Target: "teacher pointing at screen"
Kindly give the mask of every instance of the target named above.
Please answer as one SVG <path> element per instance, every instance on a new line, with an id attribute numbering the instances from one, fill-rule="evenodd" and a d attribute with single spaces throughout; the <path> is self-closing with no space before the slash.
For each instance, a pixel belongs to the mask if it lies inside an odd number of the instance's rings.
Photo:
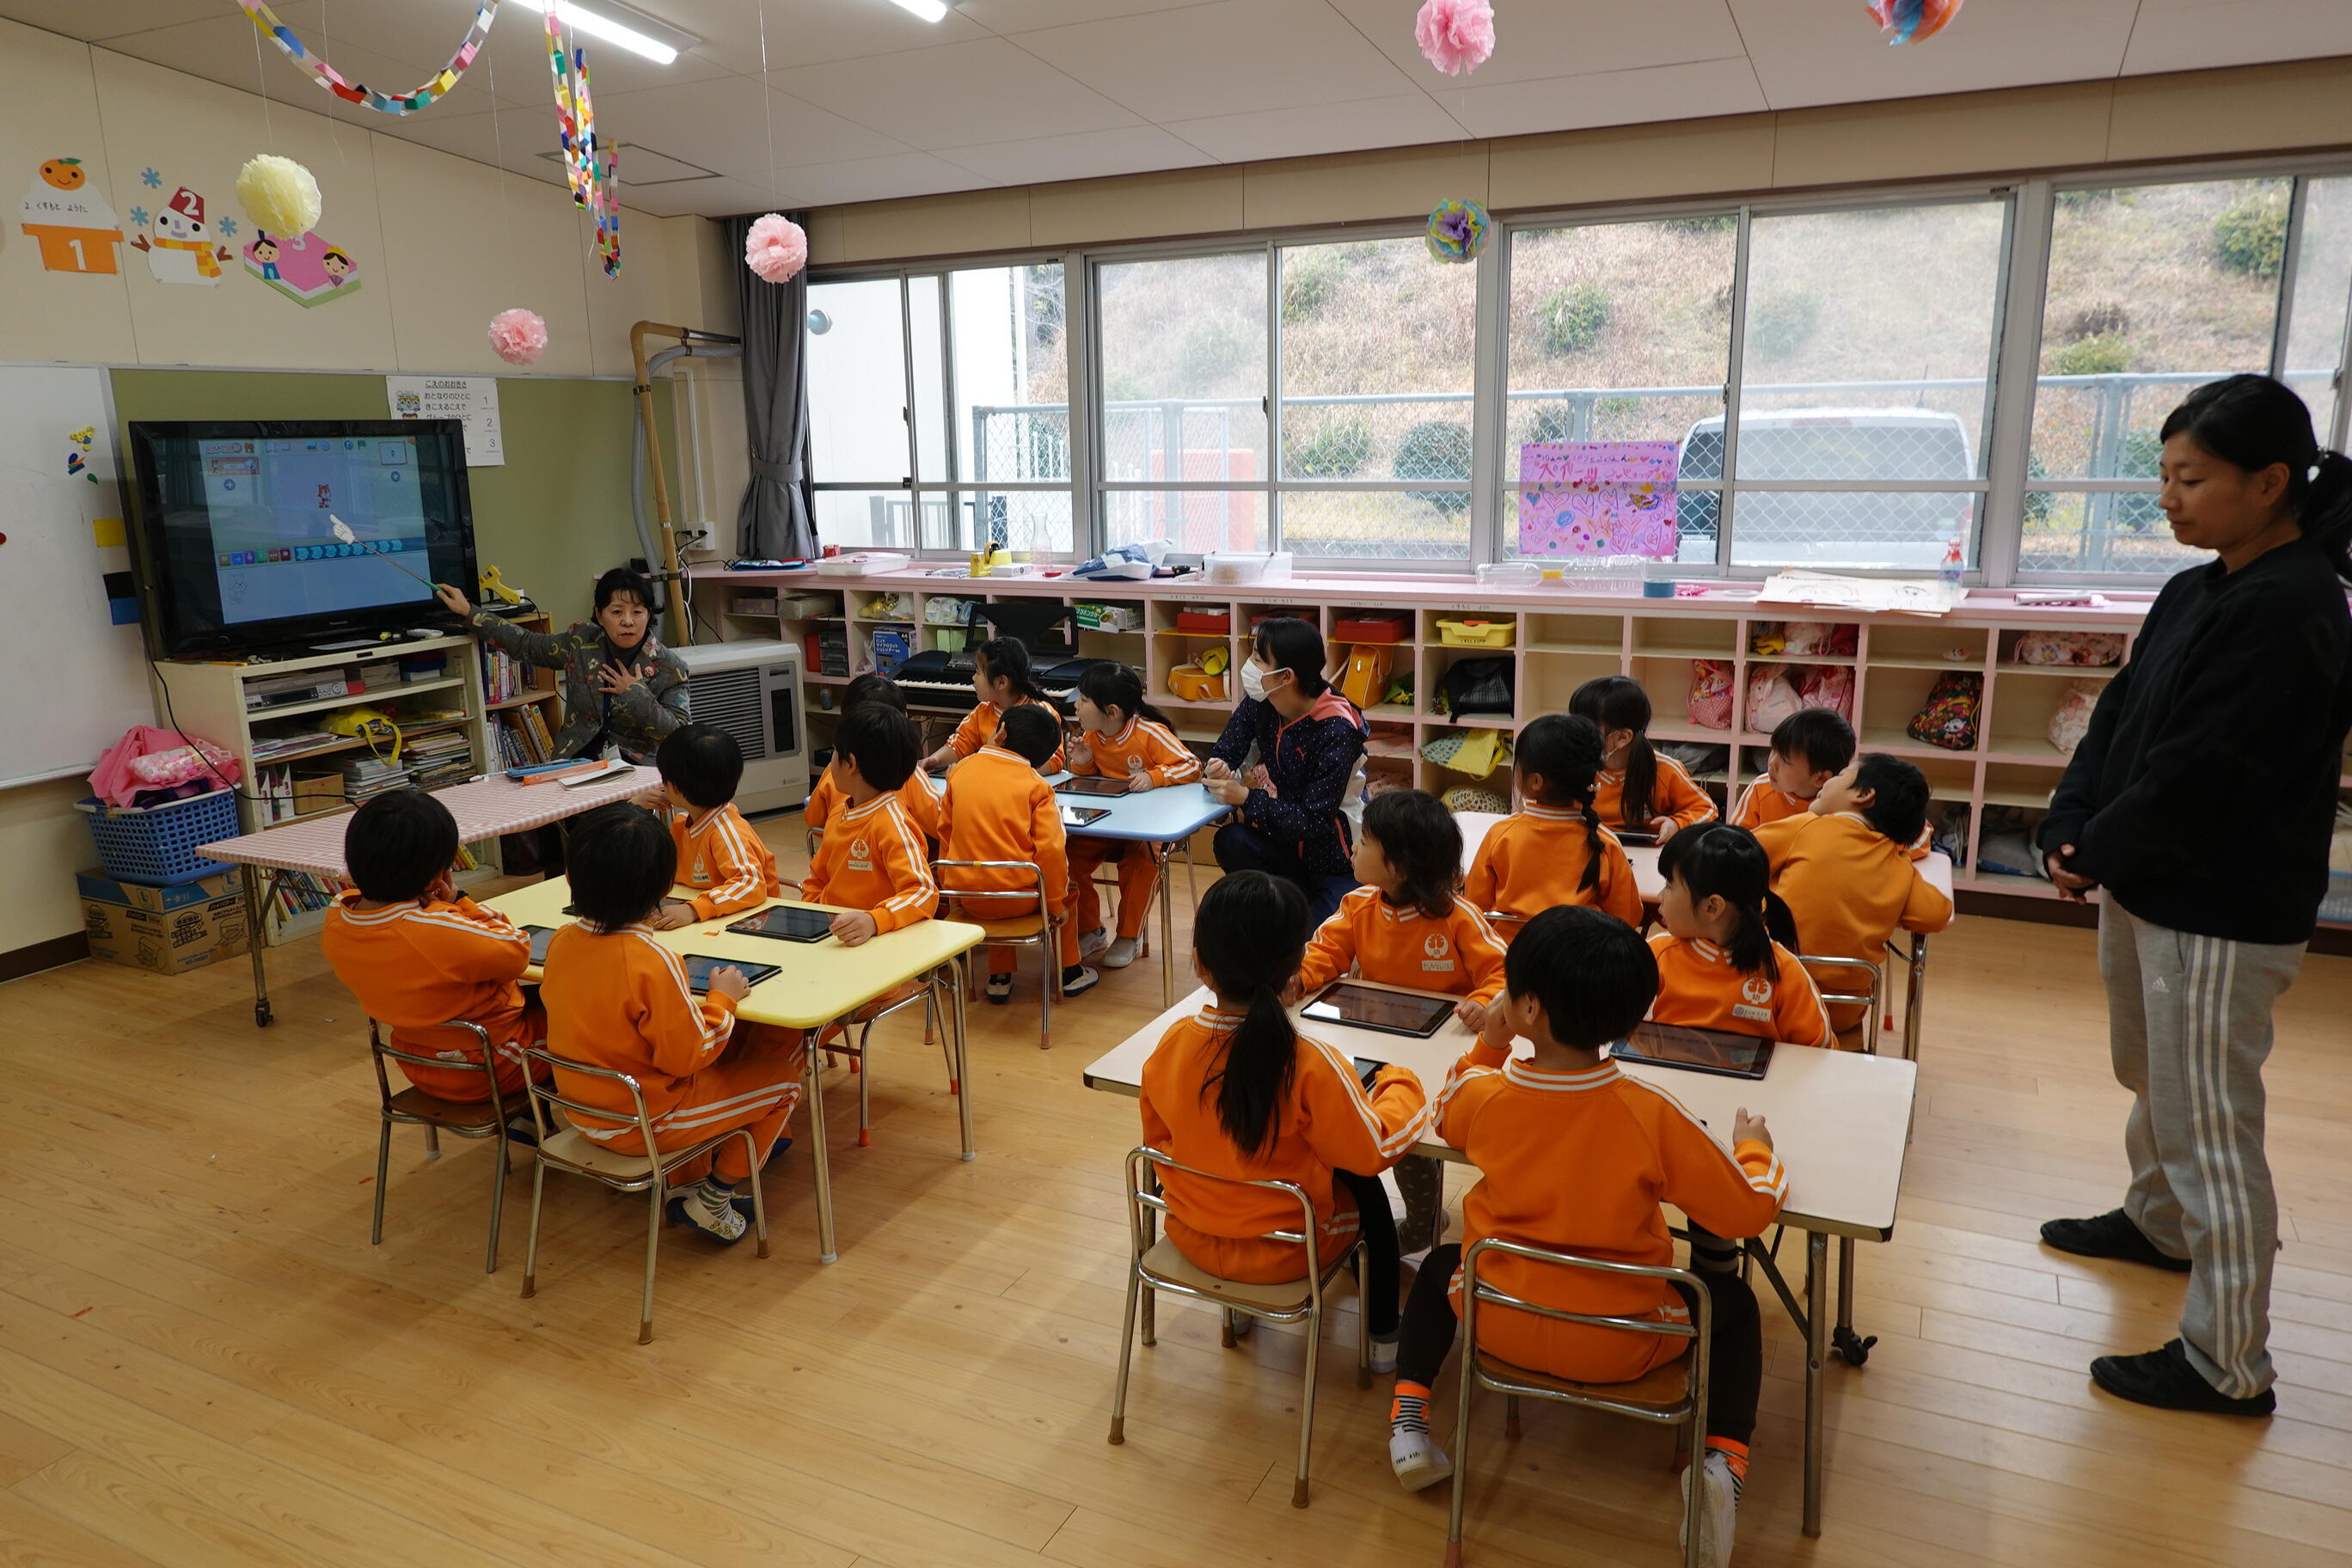
<path id="1" fill-rule="evenodd" d="M 1215 857 L 1223 870 L 1260 869 L 1297 883 L 1307 897 L 1312 926 L 1319 926 L 1359 883 L 1351 867 L 1352 834 L 1341 805 L 1365 749 L 1368 726 L 1360 711 L 1325 680 L 1326 651 L 1320 633 L 1306 620 L 1284 616 L 1260 623 L 1250 657 L 1239 667 L 1244 695 L 1202 770 L 1210 795 L 1236 809 L 1236 818 L 1216 832 Z M 1241 777 L 1254 749 L 1259 764 Z"/>
<path id="2" fill-rule="evenodd" d="M 2199 387 L 2163 423 L 2160 502 L 2177 542 L 2219 557 L 2172 576 L 2150 607 L 2127 664 L 2106 686 L 2038 835 L 2053 883 L 2075 901 L 2102 887 L 2097 961 L 2107 995 L 2114 1073 L 2135 1098 L 2124 1131 L 2131 1177 L 2120 1209 L 2043 1225 L 2042 1241 L 2059 1250 L 2189 1274 L 2179 1336 L 2156 1351 L 2095 1359 L 2091 1377 L 2112 1395 L 2158 1407 L 2259 1416 L 2274 1409 L 2267 1319 L 2279 1216 L 2266 1155 L 2263 1069 L 2273 1043 L 2273 1006 L 2297 974 L 2325 889 L 2347 727 L 2352 727 L 2352 624 L 2344 592 L 2352 576 L 2352 460 L 2317 447 L 2306 405 L 2281 382 L 2250 374 Z"/>

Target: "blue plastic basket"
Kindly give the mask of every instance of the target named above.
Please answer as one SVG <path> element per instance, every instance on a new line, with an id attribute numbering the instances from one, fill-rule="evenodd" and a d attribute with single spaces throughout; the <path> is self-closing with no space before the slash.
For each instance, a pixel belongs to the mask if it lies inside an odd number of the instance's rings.
<path id="1" fill-rule="evenodd" d="M 117 878 L 153 885 L 173 885 L 235 868 L 230 865 L 198 854 L 195 847 L 239 836 L 235 794 L 225 789 L 150 807 L 113 807 L 93 798 L 79 802 L 105 871 Z"/>
<path id="2" fill-rule="evenodd" d="M 2330 875 L 2327 889 L 2318 910 L 2318 918 L 2324 921 L 2352 924 L 2352 874 L 2337 872 Z"/>

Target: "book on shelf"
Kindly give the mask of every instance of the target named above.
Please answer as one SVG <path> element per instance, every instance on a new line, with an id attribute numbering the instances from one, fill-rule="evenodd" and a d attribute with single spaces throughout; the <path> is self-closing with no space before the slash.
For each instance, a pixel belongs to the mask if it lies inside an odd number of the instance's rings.
<path id="1" fill-rule="evenodd" d="M 281 930 L 303 914 L 324 908 L 333 901 L 341 885 L 332 879 L 307 874 L 280 872 L 277 877 L 274 886 L 270 921 L 273 931 Z"/>
<path id="2" fill-rule="evenodd" d="M 530 705 L 514 710 L 520 717 L 540 760 L 550 760 L 555 756 L 553 739 L 545 714 L 538 705 Z"/>

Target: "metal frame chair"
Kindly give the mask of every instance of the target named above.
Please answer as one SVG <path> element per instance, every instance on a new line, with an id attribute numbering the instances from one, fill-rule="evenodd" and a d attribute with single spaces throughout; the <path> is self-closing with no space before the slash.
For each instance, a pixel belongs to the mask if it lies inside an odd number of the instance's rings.
<path id="1" fill-rule="evenodd" d="M 421 1126 L 425 1130 L 428 1160 L 440 1158 L 439 1131 L 446 1131 L 467 1139 L 494 1138 L 499 1160 L 493 1176 L 485 1273 L 497 1271 L 505 1182 L 511 1167 L 503 1097 L 498 1079 L 493 1045 L 485 1028 L 470 1020 L 451 1020 L 436 1027 L 469 1030 L 478 1039 L 483 1053 L 480 1064 L 461 1063 L 404 1052 L 383 1042 L 377 1019 L 369 1017 L 369 1045 L 380 1094 L 379 1145 L 370 1245 L 381 1246 L 393 1127 L 396 1124 Z M 449 1071 L 480 1070 L 485 1076 L 488 1091 L 487 1101 L 450 1101 L 415 1086 L 394 1092 L 384 1066 L 386 1057 L 404 1063 Z M 479 1112 L 487 1104 L 488 1121 L 480 1121 Z"/>
<path id="2" fill-rule="evenodd" d="M 1034 897 L 1038 907 L 1034 912 L 1002 921 L 988 921 L 967 915 L 988 934 L 982 946 L 1039 947 L 1044 956 L 1040 1048 L 1050 1050 L 1052 1009 L 1062 981 L 1056 937 L 1066 916 L 1052 914 L 1045 896 L 1042 868 L 1029 861 L 939 859 L 931 864 L 942 898 L 961 900 L 987 894 Z M 950 888 L 940 874 L 950 869 L 1000 869 L 1026 872 L 1030 879 L 1026 888 L 961 890 Z M 961 981 L 969 996 L 972 976 L 968 953 L 958 961 L 962 970 Z"/>
<path id="3" fill-rule="evenodd" d="M 1868 975 L 1867 991 L 1822 992 L 1824 1004 L 1859 1004 L 1866 1008 L 1862 1050 L 1866 1054 L 1877 1055 L 1885 1000 L 1885 975 L 1879 964 L 1864 959 L 1799 955 L 1799 962 L 1810 971 L 1822 967 Z M 1877 1336 L 1860 1336 L 1852 1324 L 1852 1305 L 1855 1262 L 1853 1238 L 1838 1237 L 1839 1316 L 1832 1335 L 1835 1352 L 1852 1366 L 1863 1366 Z M 1925 939 L 1915 937 L 1916 958 L 1888 944 L 1888 949 L 1913 964 L 1913 998 L 1906 1022 L 1906 1058 L 1915 1056 L 1918 989 L 1924 979 Z"/>
<path id="4" fill-rule="evenodd" d="M 1676 1459 L 1703 1448 L 1708 1397 L 1707 1369 L 1713 1327 L 1711 1300 L 1696 1274 L 1686 1268 L 1620 1263 L 1491 1237 L 1474 1243 L 1464 1255 L 1461 1304 L 1462 1359 L 1446 1568 L 1459 1568 L 1471 1440 L 1471 1401 L 1475 1387 L 1483 1386 L 1506 1394 L 1506 1436 L 1519 1436 L 1519 1399 L 1540 1398 L 1687 1430 L 1678 1434 Z M 1690 1341 L 1681 1357 L 1634 1381 L 1614 1384 L 1580 1383 L 1512 1365 L 1478 1350 L 1476 1333 L 1481 1303 L 1512 1309 L 1552 1320 Z M 1494 1253 L 1612 1277 L 1653 1279 L 1689 1286 L 1696 1299 L 1690 1322 L 1590 1315 L 1527 1302 L 1479 1280 L 1481 1259 Z M 1701 1492 L 1695 1476 L 1687 1486 L 1684 1507 L 1684 1561 L 1687 1568 L 1699 1568 Z M 1637 1393 L 1653 1387 L 1665 1398 L 1649 1399 Z"/>
<path id="5" fill-rule="evenodd" d="M 1313 1201 L 1297 1183 L 1223 1177 L 1186 1165 L 1148 1146 L 1138 1146 L 1127 1155 L 1126 1179 L 1131 1245 L 1120 1355 L 1108 1442 L 1122 1445 L 1131 1352 L 1140 1317 L 1142 1343 L 1156 1344 L 1155 1304 L 1158 1293 L 1165 1292 L 1211 1303 L 1226 1312 L 1276 1322 L 1307 1322 L 1298 1457 L 1292 1502 L 1296 1508 L 1309 1505 L 1308 1468 L 1315 1411 L 1317 1370 L 1328 1286 L 1352 1265 L 1360 1310 L 1357 1386 L 1370 1386 L 1369 1318 L 1360 1311 L 1367 1299 L 1363 1246 L 1358 1240 L 1327 1268 L 1311 1268 L 1300 1280 L 1265 1285 L 1223 1280 L 1192 1264 L 1168 1238 L 1153 1239 L 1154 1215 L 1169 1213 L 1168 1202 L 1156 1192 L 1158 1168 L 1177 1170 L 1202 1180 L 1281 1191 L 1297 1201 L 1303 1216 L 1299 1231 L 1268 1231 L 1261 1238 L 1299 1244 L 1313 1253 L 1318 1234 Z M 1227 1315 L 1220 1339 L 1228 1348 L 1236 1342 Z"/>
<path id="6" fill-rule="evenodd" d="M 617 1192 L 649 1192 L 650 1201 L 638 1343 L 651 1343 L 656 1264 L 670 1172 L 739 1137 L 744 1142 L 751 1169 L 750 1184 L 759 1257 L 767 1258 L 770 1250 L 757 1144 L 748 1127 L 734 1128 L 677 1150 L 658 1152 L 639 1082 L 628 1074 L 565 1058 L 540 1047 L 525 1047 L 526 1058 L 551 1069 L 548 1079 L 529 1080 L 527 1089 L 540 1143 L 534 1153 L 531 1205 L 522 1298 L 536 1294 L 535 1261 L 540 1232 L 545 1173 L 551 1168 L 587 1178 Z M 558 1089 L 552 1068 L 626 1085 L 639 1133 L 649 1153 L 629 1155 L 603 1148 L 574 1128 L 553 1129 L 546 1107 L 557 1106 L 568 1112 L 611 1120 L 614 1111 L 571 1100 Z"/>
<path id="7" fill-rule="evenodd" d="M 870 1146 L 870 1070 L 867 1064 L 867 1045 L 872 1026 L 894 1012 L 920 1001 L 925 1005 L 925 1037 L 927 1043 L 936 1038 L 947 1060 L 951 1096 L 961 1094 L 961 1087 L 953 1068 L 952 1042 L 938 1026 L 936 982 L 927 976 L 918 991 L 819 1029 L 810 1049 L 847 1060 L 850 1071 L 858 1080 L 859 1106 L 858 1147 Z M 848 1044 L 848 1030 L 854 1026 L 858 1032 L 856 1045 Z M 840 1034 L 827 1038 L 835 1028 Z"/>
<path id="8" fill-rule="evenodd" d="M 1890 938 L 1886 945 L 1888 952 L 1903 963 L 1907 977 L 1902 1026 L 1902 1054 L 1906 1060 L 1916 1061 L 1920 1044 L 1927 955 L 1927 935 L 1918 932 L 1909 932 L 1910 943 L 1907 952 Z"/>
<path id="9" fill-rule="evenodd" d="M 1810 973 L 1825 969 L 1845 973 L 1856 973 L 1868 977 L 1866 989 L 1859 991 L 1820 991 L 1824 1005 L 1859 1005 L 1866 1007 L 1862 1049 L 1867 1054 L 1876 1054 L 1885 997 L 1885 975 L 1878 964 L 1865 959 L 1798 953 L 1798 961 Z M 1817 987 L 1821 977 L 1814 973 Z"/>

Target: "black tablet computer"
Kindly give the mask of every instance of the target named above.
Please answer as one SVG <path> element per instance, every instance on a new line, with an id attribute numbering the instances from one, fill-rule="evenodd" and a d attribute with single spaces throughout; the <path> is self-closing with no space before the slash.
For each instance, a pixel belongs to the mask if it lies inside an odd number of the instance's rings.
<path id="1" fill-rule="evenodd" d="M 1658 835 L 1653 831 L 1625 827 L 1612 827 L 1608 830 L 1625 847 L 1656 847 L 1659 844 Z"/>
<path id="2" fill-rule="evenodd" d="M 1361 1084 L 1369 1091 L 1373 1086 L 1376 1077 L 1384 1064 L 1372 1058 L 1355 1057 L 1350 1059 Z"/>
<path id="3" fill-rule="evenodd" d="M 1088 775 L 1073 775 L 1054 786 L 1057 793 L 1078 795 L 1118 796 L 1131 793 L 1127 779 Z"/>
<path id="4" fill-rule="evenodd" d="M 1627 1040 L 1612 1047 L 1611 1055 L 1616 1060 L 1641 1062 L 1750 1079 L 1764 1079 L 1776 1044 L 1770 1039 L 1708 1029 L 1644 1021 L 1636 1026 Z"/>
<path id="5" fill-rule="evenodd" d="M 781 904 L 732 921 L 725 928 L 728 931 L 804 943 L 821 941 L 829 934 L 832 914 L 824 910 Z"/>
<path id="6" fill-rule="evenodd" d="M 530 940 L 530 962 L 532 965 L 543 967 L 546 961 L 550 943 L 558 928 L 530 924 L 520 928 Z"/>
<path id="7" fill-rule="evenodd" d="M 754 985 L 781 973 L 780 966 L 702 954 L 681 954 L 688 972 L 689 989 L 698 994 L 708 993 L 712 973 L 721 968 L 732 967 L 740 971 L 749 984 Z"/>
<path id="8" fill-rule="evenodd" d="M 1110 815 L 1107 808 L 1069 805 L 1066 804 L 1059 807 L 1060 821 L 1066 827 L 1084 827 Z"/>
<path id="9" fill-rule="evenodd" d="M 1302 1008 L 1302 1016 L 1314 1021 L 1332 1023 L 1421 1038 L 1430 1038 L 1454 1013 L 1455 998 L 1380 989 L 1344 980 L 1328 987 Z"/>

